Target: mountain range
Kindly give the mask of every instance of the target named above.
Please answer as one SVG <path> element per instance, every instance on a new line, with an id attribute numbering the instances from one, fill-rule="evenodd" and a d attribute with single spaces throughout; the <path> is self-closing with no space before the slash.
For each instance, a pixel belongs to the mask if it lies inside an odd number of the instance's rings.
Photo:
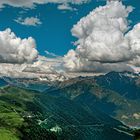
<path id="1" fill-rule="evenodd" d="M 139 110 L 140 102 L 140 86 L 139 82 L 140 78 L 139 75 L 128 72 L 116 73 L 118 72 L 111 72 L 107 74 L 99 76 L 91 77 L 79 77 L 59 84 L 57 88 L 55 90 L 49 91 L 49 94 L 52 94 L 58 96 L 63 96 L 69 99 L 82 104 L 85 104 L 92 109 L 93 108 L 95 107 L 104 112 L 122 121 L 128 125 L 133 126 L 140 126 L 140 108 Z M 48 93 L 48 91 L 45 92 Z"/>
<path id="2" fill-rule="evenodd" d="M 51 140 L 55 139 L 62 140 L 116 140 L 131 140 L 136 139 L 133 131 L 140 127 L 140 108 L 139 110 L 140 102 L 140 93 L 139 74 L 136 74 L 128 72 L 111 72 L 104 75 L 97 76 L 83 77 L 78 77 L 66 80 L 67 81 L 59 81 L 51 83 L 47 83 L 38 81 L 31 79 L 17 79 L 6 77 L 2 77 L 0 81 L 0 105 L 1 109 L 0 114 L 0 132 L 1 136 L 4 140 L 8 140 L 9 135 L 13 140 L 21 140 L 19 139 L 28 140 Z M 136 137 L 139 137 L 139 131 L 136 132 Z"/>

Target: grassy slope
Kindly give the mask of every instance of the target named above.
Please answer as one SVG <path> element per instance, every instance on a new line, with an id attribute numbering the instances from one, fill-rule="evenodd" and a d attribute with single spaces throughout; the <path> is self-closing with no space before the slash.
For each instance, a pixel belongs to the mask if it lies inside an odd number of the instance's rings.
<path id="1" fill-rule="evenodd" d="M 32 101 L 32 96 L 30 94 L 26 94 L 24 90 L 20 90 L 20 92 L 17 88 L 13 88 L 7 87 L 5 88 L 1 88 L 0 91 L 0 138 L 4 140 L 17 140 L 22 136 L 19 130 L 18 132 L 18 129 L 22 126 L 24 122 L 24 118 L 19 114 L 23 113 L 26 109 L 26 108 L 24 104 L 24 101 Z M 13 94 L 16 92 L 18 94 Z"/>
<path id="2" fill-rule="evenodd" d="M 124 133 L 120 133 L 114 129 L 112 129 L 110 125 L 106 127 L 101 125 L 100 119 L 95 117 L 92 113 L 87 110 L 82 108 L 72 101 L 61 98 L 54 97 L 47 95 L 43 95 L 37 92 L 33 91 L 26 90 L 14 87 L 7 87 L 3 88 L 0 88 L 0 140 L 21 140 L 19 139 L 28 140 L 56 140 L 56 134 L 48 130 L 53 130 L 57 125 L 61 126 L 60 130 L 63 129 L 63 133 L 60 139 L 65 138 L 66 135 L 70 140 L 73 135 L 73 140 L 77 137 L 82 140 L 81 138 L 85 139 L 89 138 L 90 140 L 93 136 L 98 138 L 96 139 L 101 139 L 106 136 L 105 140 L 109 137 L 114 137 L 115 134 L 117 140 L 120 136 L 123 140 L 128 139 L 132 139 Z M 42 125 L 38 125 L 38 120 L 42 121 Z M 120 125 L 122 125 L 118 122 L 114 122 Z M 100 134 L 103 130 L 105 132 Z M 60 136 L 58 133 L 58 138 Z"/>
<path id="3" fill-rule="evenodd" d="M 47 139 L 48 136 L 53 137 L 53 134 L 49 133 L 48 131 L 43 129 L 37 125 L 36 118 L 34 117 L 33 119 L 29 117 L 41 112 L 41 110 L 34 102 L 34 98 L 37 94 L 37 93 L 33 91 L 29 91 L 22 89 L 21 89 L 14 87 L 6 87 L 0 89 L 0 140 L 18 140 L 23 139 L 30 140 L 32 139 L 32 135 L 37 140 L 43 138 L 41 137 L 45 137 L 43 140 Z M 27 135 L 29 137 L 24 137 Z M 39 132 L 42 131 L 42 134 Z"/>

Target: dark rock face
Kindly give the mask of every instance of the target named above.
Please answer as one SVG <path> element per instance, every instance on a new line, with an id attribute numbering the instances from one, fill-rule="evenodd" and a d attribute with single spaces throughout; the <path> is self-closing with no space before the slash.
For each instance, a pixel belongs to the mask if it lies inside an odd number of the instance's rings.
<path id="1" fill-rule="evenodd" d="M 137 86 L 137 81 L 139 78 L 139 76 L 135 74 L 134 76 L 133 73 L 124 72 L 120 73 L 115 72 L 111 72 L 107 74 L 106 75 L 97 77 L 95 78 L 98 84 L 103 87 L 107 89 L 109 89 L 117 92 L 122 96 L 124 96 L 129 99 L 136 99 L 140 98 L 140 87 L 138 84 Z M 130 75 L 134 77 L 130 77 L 127 75 Z"/>
<path id="2" fill-rule="evenodd" d="M 62 96 L 74 101 L 84 106 L 86 106 L 92 110 L 92 109 L 96 108 L 101 111 L 122 121 L 129 125 L 136 126 L 140 126 L 140 120 L 134 116 L 140 112 L 139 105 L 140 107 L 140 93 L 139 74 L 135 74 L 128 72 L 120 72 L 122 73 L 115 72 L 111 72 L 107 74 L 95 77 L 76 78 L 66 82 L 60 84 L 57 89 L 47 92 L 45 93 L 47 93 L 54 96 Z"/>

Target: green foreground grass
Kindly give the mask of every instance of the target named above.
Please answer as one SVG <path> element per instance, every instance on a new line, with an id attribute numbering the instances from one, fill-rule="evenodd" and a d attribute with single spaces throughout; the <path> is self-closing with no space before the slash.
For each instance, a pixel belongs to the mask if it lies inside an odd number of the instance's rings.
<path id="1" fill-rule="evenodd" d="M 0 140 L 19 140 L 19 139 L 14 132 L 11 131 L 13 130 L 8 130 L 4 128 L 0 128 Z"/>

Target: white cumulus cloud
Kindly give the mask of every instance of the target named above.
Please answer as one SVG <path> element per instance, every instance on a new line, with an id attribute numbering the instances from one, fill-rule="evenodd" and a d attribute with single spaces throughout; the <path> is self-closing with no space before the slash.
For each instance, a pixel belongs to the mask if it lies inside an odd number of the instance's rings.
<path id="1" fill-rule="evenodd" d="M 140 64 L 140 24 L 137 24 L 132 30 L 128 32 L 129 28 L 129 24 L 127 19 L 130 12 L 134 9 L 130 6 L 127 7 L 122 4 L 122 2 L 116 1 L 108 1 L 106 5 L 105 6 L 101 6 L 95 9 L 91 12 L 87 16 L 82 18 L 72 29 L 72 35 L 78 38 L 77 43 L 76 41 L 77 48 L 74 50 L 70 50 L 66 56 L 65 54 L 64 61 L 64 67 L 69 70 L 72 71 L 104 71 L 106 72 L 114 70 L 117 71 L 132 70 L 130 66 L 131 65 L 136 65 Z"/>
<path id="2" fill-rule="evenodd" d="M 39 18 L 35 17 L 26 17 L 25 19 L 19 18 L 15 20 L 17 23 L 24 25 L 31 26 L 35 26 L 43 24 L 42 23 Z"/>
<path id="3" fill-rule="evenodd" d="M 58 8 L 60 10 L 73 10 L 73 9 L 70 5 L 66 3 L 65 5 L 65 3 L 63 4 L 58 5 L 57 9 Z"/>
<path id="4" fill-rule="evenodd" d="M 9 28 L 4 31 L 0 31 L 0 63 L 30 63 L 34 61 L 37 57 L 38 55 L 38 51 L 36 49 L 36 45 L 35 40 L 31 37 L 23 39 L 17 37 Z"/>
<path id="5" fill-rule="evenodd" d="M 59 4 L 67 4 L 65 5 L 69 4 L 73 4 L 74 5 L 86 3 L 90 1 L 91 0 L 0 0 L 0 8 L 4 8 L 6 6 L 4 5 L 9 5 L 15 7 L 30 8 L 36 7 L 34 6 L 37 4 L 46 4 L 50 3 Z M 62 6 L 61 7 L 62 9 Z"/>

